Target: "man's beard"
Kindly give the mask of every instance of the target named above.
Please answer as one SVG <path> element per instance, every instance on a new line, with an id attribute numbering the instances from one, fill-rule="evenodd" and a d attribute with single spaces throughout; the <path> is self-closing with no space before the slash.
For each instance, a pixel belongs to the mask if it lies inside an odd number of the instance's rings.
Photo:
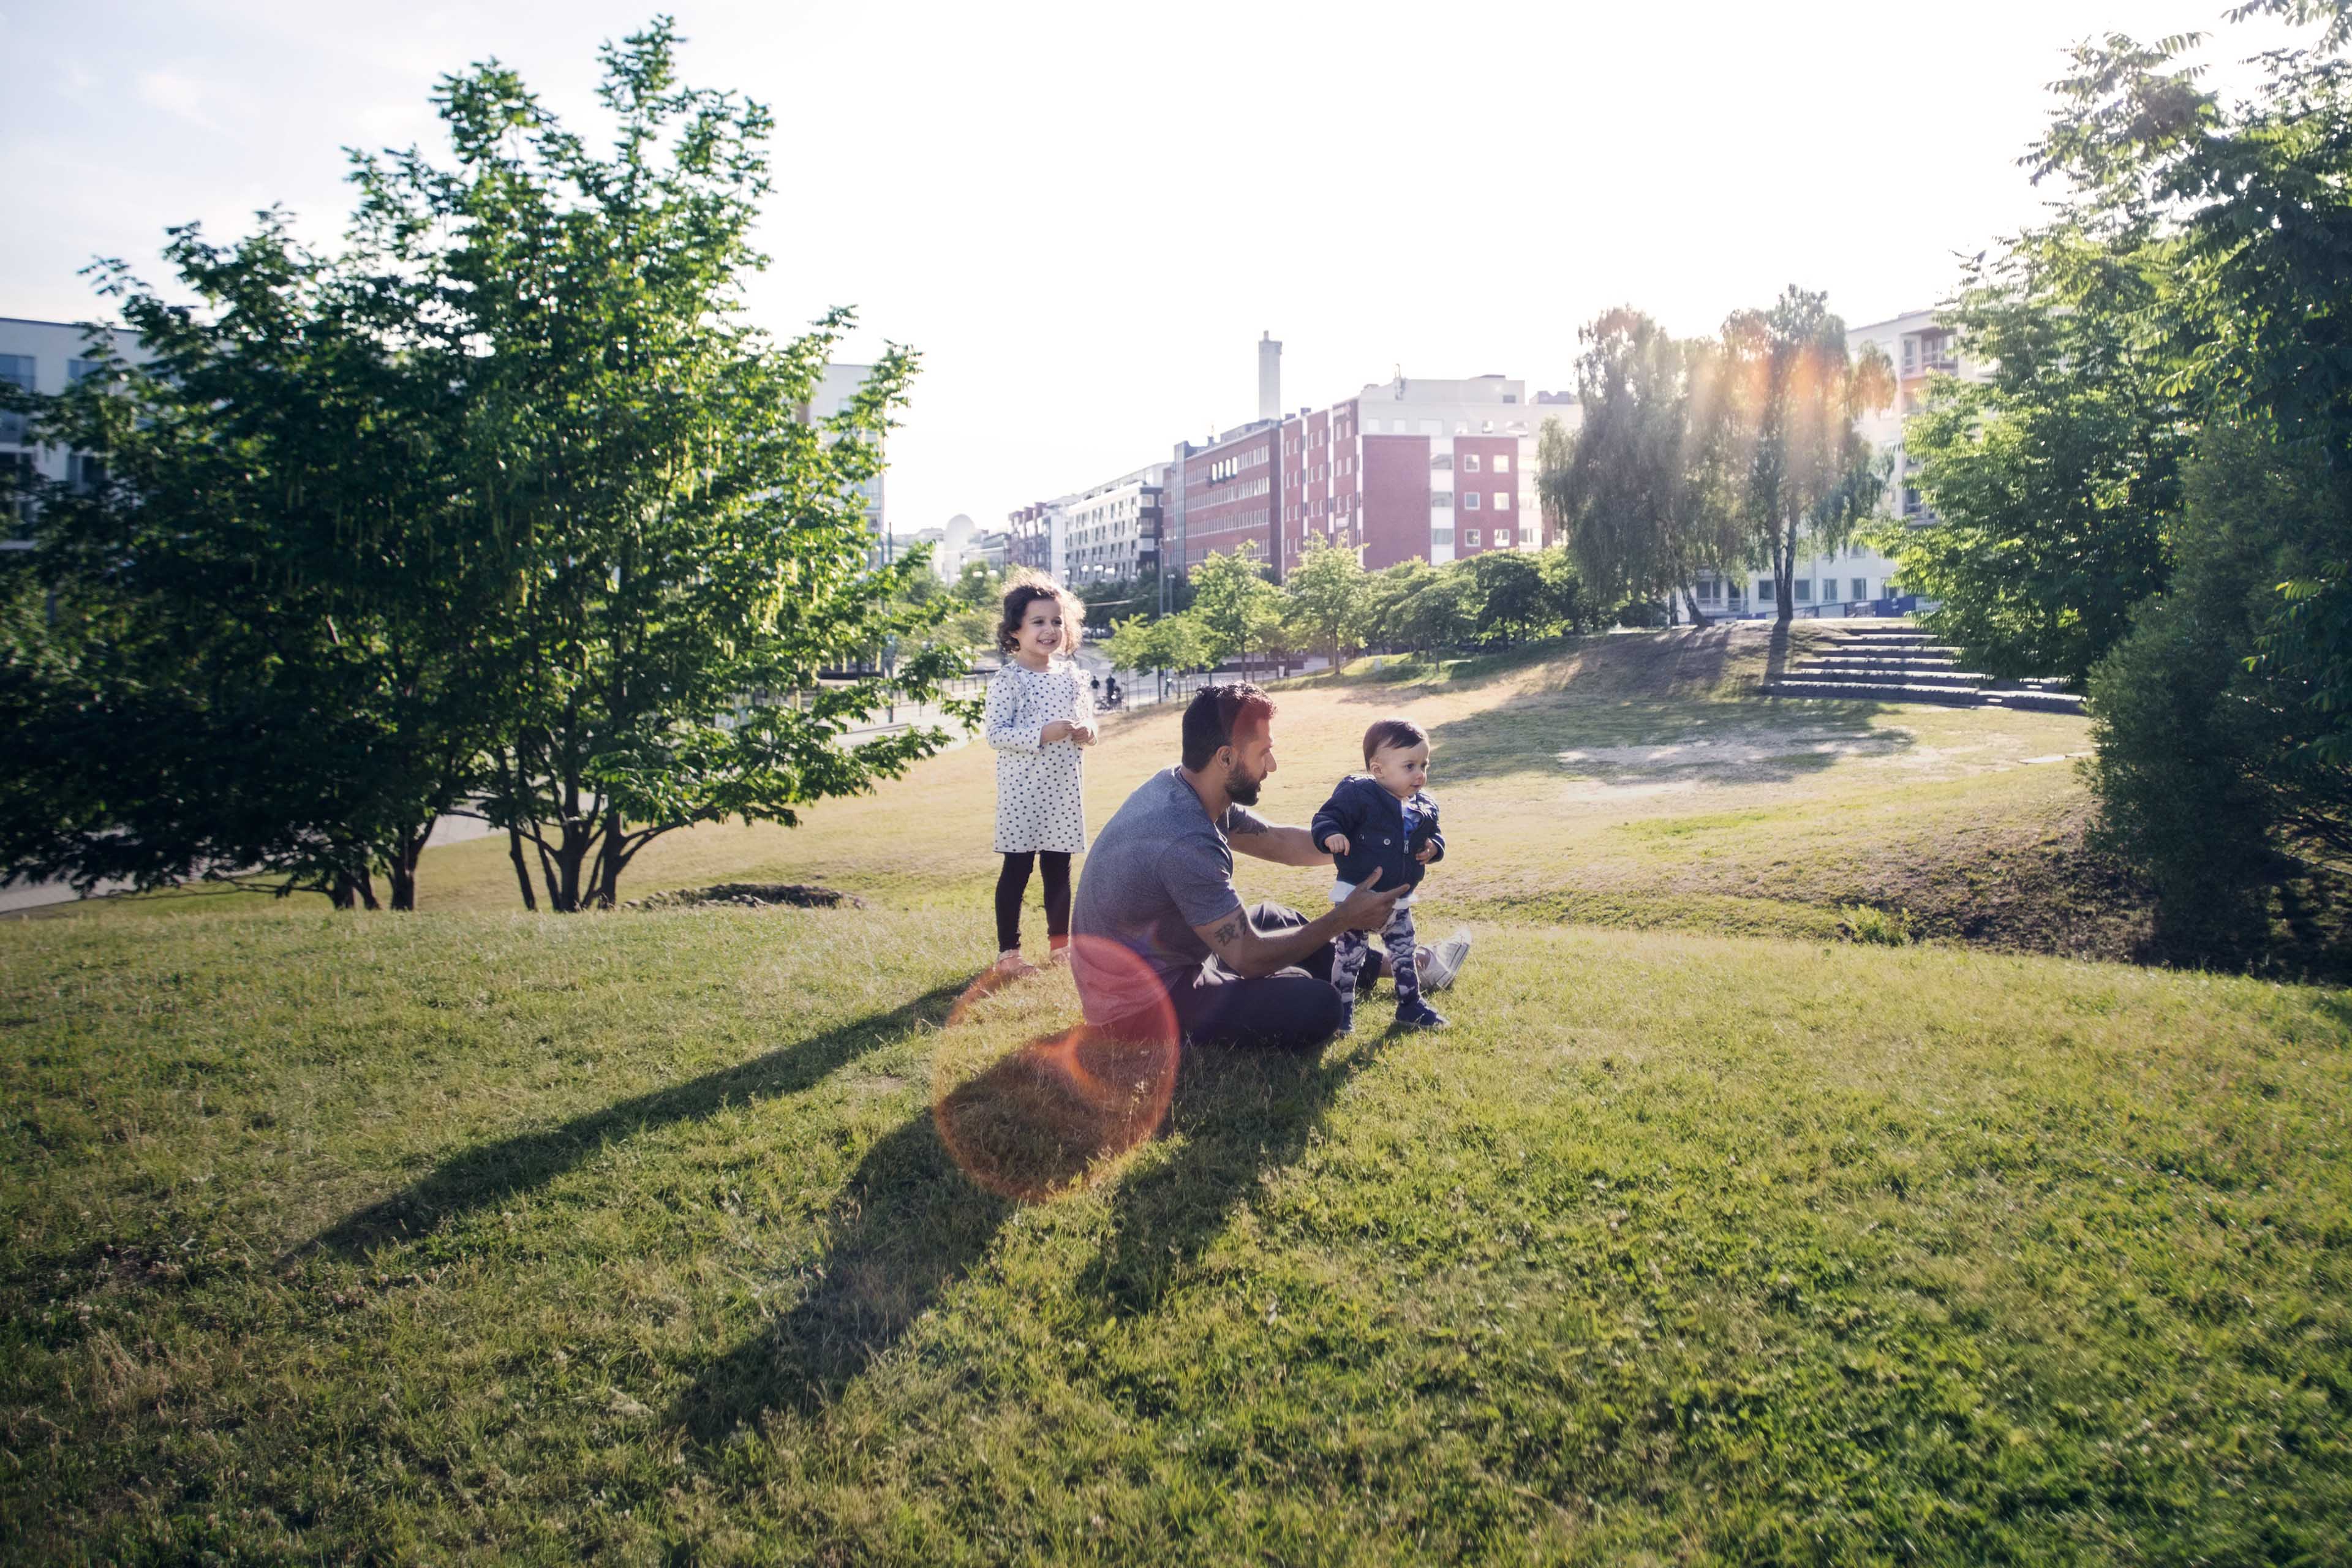
<path id="1" fill-rule="evenodd" d="M 1231 770 L 1228 774 L 1226 791 L 1230 803 L 1244 806 L 1255 805 L 1259 799 L 1263 778 L 1250 778 L 1236 770 Z"/>

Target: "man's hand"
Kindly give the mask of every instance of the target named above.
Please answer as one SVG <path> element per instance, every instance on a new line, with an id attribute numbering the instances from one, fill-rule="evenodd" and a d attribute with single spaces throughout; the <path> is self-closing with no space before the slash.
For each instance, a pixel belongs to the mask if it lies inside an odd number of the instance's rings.
<path id="1" fill-rule="evenodd" d="M 1040 731 L 1039 742 L 1041 745 L 1051 744 L 1071 738 L 1075 727 L 1071 722 L 1057 721 L 1045 725 Z"/>
<path id="2" fill-rule="evenodd" d="M 1425 843 L 1415 853 L 1415 858 L 1425 865 L 1432 860 L 1435 848 L 1434 843 Z"/>
<path id="3" fill-rule="evenodd" d="M 1337 908 L 1336 912 L 1344 929 L 1376 931 L 1387 924 L 1398 901 L 1410 889 L 1404 886 L 1384 891 L 1376 889 L 1383 873 L 1376 867 L 1370 876 L 1361 883 Z"/>
<path id="4" fill-rule="evenodd" d="M 1346 835 L 1335 833 L 1328 836 L 1324 842 L 1324 848 L 1332 856 L 1343 856 L 1350 852 L 1350 841 Z"/>

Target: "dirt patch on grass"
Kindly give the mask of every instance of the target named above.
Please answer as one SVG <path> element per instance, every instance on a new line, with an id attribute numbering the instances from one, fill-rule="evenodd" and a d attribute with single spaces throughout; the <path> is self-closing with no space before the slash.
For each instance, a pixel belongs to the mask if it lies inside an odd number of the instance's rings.
<path id="1" fill-rule="evenodd" d="M 828 887 L 798 883 L 724 883 L 703 888 L 665 891 L 623 904 L 625 908 L 651 910 L 727 905 L 753 909 L 774 907 L 810 908 L 866 907 L 863 898 Z"/>

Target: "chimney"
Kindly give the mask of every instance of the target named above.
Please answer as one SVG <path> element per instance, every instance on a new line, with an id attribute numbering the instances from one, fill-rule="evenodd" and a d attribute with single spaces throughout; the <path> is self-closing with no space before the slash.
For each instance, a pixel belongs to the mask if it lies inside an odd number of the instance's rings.
<path id="1" fill-rule="evenodd" d="M 1270 331 L 1264 333 L 1258 348 L 1258 418 L 1269 420 L 1279 419 L 1281 411 L 1280 377 L 1281 342 L 1271 339 Z"/>

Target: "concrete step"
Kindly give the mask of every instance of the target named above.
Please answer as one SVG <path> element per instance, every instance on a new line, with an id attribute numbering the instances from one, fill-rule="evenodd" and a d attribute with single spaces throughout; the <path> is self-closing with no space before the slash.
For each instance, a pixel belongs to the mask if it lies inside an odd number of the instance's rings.
<path id="1" fill-rule="evenodd" d="M 1786 678 L 1764 682 L 1761 689 L 1764 696 L 1863 700 L 1919 702 L 1973 707 L 1982 705 L 1979 689 L 1928 686 L 1903 682 Z"/>
<path id="2" fill-rule="evenodd" d="M 1814 646 L 1833 650 L 1874 651 L 1958 656 L 1960 650 L 1955 646 L 1932 643 L 1923 638 L 1906 639 L 1893 639 L 1850 636 L 1822 638 Z"/>
<path id="3" fill-rule="evenodd" d="M 1787 678 L 1834 680 L 1856 680 L 1877 684 L 1906 684 L 1979 689 L 1986 685 L 1984 678 L 1978 673 L 1944 669 L 1904 669 L 1864 667 L 1856 668 L 1820 668 L 1811 664 L 1801 664 L 1785 672 Z"/>
<path id="4" fill-rule="evenodd" d="M 1989 691 L 1983 693 L 1983 705 L 2021 710 L 2080 715 L 2085 711 L 2084 698 L 2079 694 L 2054 690 Z"/>
<path id="5" fill-rule="evenodd" d="M 1957 662 L 1948 656 L 1889 652 L 1839 652 L 1801 656 L 1802 662 L 1825 668 L 1898 670 L 1951 670 L 1957 668 Z"/>

